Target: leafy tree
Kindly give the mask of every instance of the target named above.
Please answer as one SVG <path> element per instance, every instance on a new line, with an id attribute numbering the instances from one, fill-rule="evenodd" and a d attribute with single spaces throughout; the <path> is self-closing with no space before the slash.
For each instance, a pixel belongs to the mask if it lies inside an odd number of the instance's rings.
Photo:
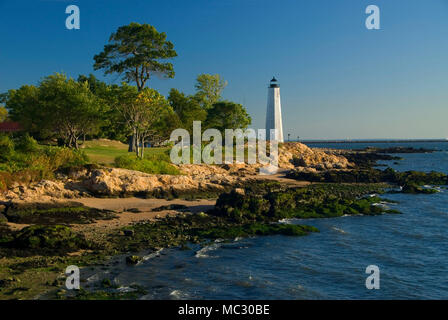
<path id="1" fill-rule="evenodd" d="M 123 75 L 123 79 L 128 82 L 135 82 L 139 91 L 143 90 L 147 82 L 153 74 L 164 76 L 168 78 L 173 78 L 175 74 L 172 63 L 162 61 L 168 59 L 175 58 L 177 54 L 172 43 L 166 40 L 166 34 L 163 32 L 159 33 L 156 28 L 148 24 L 141 24 L 133 22 L 126 26 L 122 26 L 114 33 L 110 36 L 109 43 L 104 46 L 104 50 L 99 54 L 94 56 L 95 63 L 94 70 L 104 69 L 105 74 L 111 74 L 116 73 Z M 134 151 L 134 147 L 137 143 L 134 135 L 129 143 L 129 151 Z"/>
<path id="2" fill-rule="evenodd" d="M 53 74 L 43 79 L 39 88 L 39 106 L 41 113 L 45 119 L 43 123 L 48 131 L 55 133 L 58 138 L 62 138 L 68 147 L 75 147 L 77 150 L 79 146 L 79 139 L 86 134 L 92 134 L 98 131 L 101 119 L 102 107 L 101 101 L 91 92 L 87 83 L 80 83 L 71 78 L 69 80 L 64 74 Z"/>
<path id="3" fill-rule="evenodd" d="M 172 109 L 165 98 L 154 89 L 145 88 L 139 92 L 136 87 L 123 84 L 119 101 L 117 107 L 123 118 L 127 126 L 135 138 L 135 144 L 134 149 L 138 157 L 143 158 L 144 154 L 144 148 L 145 142 L 158 140 L 166 134 L 163 129 L 167 124 L 167 117 L 174 114 Z"/>
<path id="4" fill-rule="evenodd" d="M 205 109 L 209 109 L 216 103 L 220 100 L 222 92 L 227 85 L 227 81 L 222 80 L 219 74 L 212 75 L 208 74 L 200 74 L 197 78 L 197 82 L 195 86 L 197 91 L 196 95 L 200 100 L 202 102 Z"/>
<path id="5" fill-rule="evenodd" d="M 194 96 L 187 96 L 183 93 L 174 88 L 170 90 L 168 98 L 169 103 L 179 118 L 181 123 L 181 127 L 188 130 L 192 136 L 193 121 L 205 121 L 207 114 L 206 110 L 202 108 L 198 99 Z"/>
<path id="6" fill-rule="evenodd" d="M 8 112 L 6 108 L 2 106 L 0 106 L 0 123 L 5 121 L 8 117 Z"/>
<path id="7" fill-rule="evenodd" d="M 223 101 L 214 104 L 208 111 L 206 122 L 206 128 L 214 128 L 220 130 L 224 136 L 225 129 L 246 129 L 251 123 L 251 118 L 248 114 L 245 109 L 242 105 L 227 101 Z"/>
<path id="8" fill-rule="evenodd" d="M 112 73 L 124 74 L 124 80 L 128 82 L 135 82 L 139 91 L 143 90 L 147 81 L 149 80 L 152 74 L 162 75 L 170 78 L 174 77 L 173 65 L 168 62 L 160 62 L 163 60 L 173 58 L 177 56 L 174 46 L 171 42 L 166 40 L 166 34 L 163 32 L 159 33 L 156 28 L 148 24 L 133 23 L 120 27 L 117 31 L 110 36 L 109 43 L 104 46 L 104 51 L 94 57 L 95 62 L 94 67 L 95 70 L 104 69 L 106 74 L 114 74 Z"/>
<path id="9" fill-rule="evenodd" d="M 116 85 L 109 85 L 98 79 L 92 74 L 88 76 L 82 75 L 78 77 L 77 81 L 81 83 L 87 83 L 90 90 L 101 102 L 102 106 L 102 113 L 99 115 L 101 119 L 100 129 L 97 137 L 110 139 L 125 142 L 129 133 L 123 121 L 121 121 L 121 115 L 114 106 L 118 103 L 120 86 Z"/>
<path id="10" fill-rule="evenodd" d="M 178 128 L 182 128 L 182 123 L 178 116 L 171 107 L 169 104 L 167 108 L 163 109 L 159 120 L 153 126 L 155 134 L 150 135 L 147 141 L 151 143 L 151 145 L 159 145 L 169 140 L 172 131 Z"/>
<path id="11" fill-rule="evenodd" d="M 57 138 L 62 140 L 66 146 L 79 148 L 79 138 L 85 134 L 97 132 L 101 120 L 99 115 L 102 114 L 102 107 L 101 103 L 90 90 L 87 83 L 81 83 L 72 79 L 68 79 L 64 74 L 56 74 L 45 77 L 38 87 L 32 86 L 23 86 L 17 90 L 11 90 L 7 92 L 5 105 L 10 111 L 10 116 L 12 120 L 20 122 L 22 127 L 30 134 L 35 137 L 41 139 L 50 139 Z"/>
<path id="12" fill-rule="evenodd" d="M 37 138 L 41 138 L 46 135 L 44 128 L 46 127 L 45 123 L 49 120 L 44 116 L 43 112 L 40 108 L 39 99 L 39 88 L 31 85 L 25 85 L 17 89 L 9 90 L 4 96 L 5 107 L 9 110 L 9 117 L 14 121 L 20 122 L 21 126 L 28 132 Z"/>

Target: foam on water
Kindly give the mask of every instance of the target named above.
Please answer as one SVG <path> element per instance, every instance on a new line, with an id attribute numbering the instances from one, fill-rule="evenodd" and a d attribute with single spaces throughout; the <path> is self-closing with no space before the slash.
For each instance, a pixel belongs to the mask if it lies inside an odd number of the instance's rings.
<path id="1" fill-rule="evenodd" d="M 221 245 L 221 243 L 219 242 L 209 245 L 208 245 L 197 251 L 195 255 L 196 258 L 210 258 L 209 254 L 208 254 L 209 252 L 217 250 Z M 214 256 L 214 258 L 217 258 L 217 256 Z"/>

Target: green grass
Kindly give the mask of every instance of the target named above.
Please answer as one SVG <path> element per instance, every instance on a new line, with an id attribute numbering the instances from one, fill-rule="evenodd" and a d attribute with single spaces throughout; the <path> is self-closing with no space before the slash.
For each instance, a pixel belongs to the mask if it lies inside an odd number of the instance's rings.
<path id="1" fill-rule="evenodd" d="M 98 147 L 85 148 L 83 149 L 89 158 L 91 162 L 104 165 L 113 165 L 115 158 L 121 156 L 125 156 L 129 154 L 127 149 L 121 149 L 110 147 L 104 147 L 96 146 Z"/>
<path id="2" fill-rule="evenodd" d="M 116 158 L 134 154 L 128 152 L 128 145 L 117 141 L 103 139 L 98 140 L 86 141 L 83 147 L 84 152 L 86 153 L 92 163 L 114 166 Z M 145 159 L 151 160 L 155 160 L 166 154 L 169 148 L 164 147 L 162 148 L 145 148 Z"/>
<path id="3" fill-rule="evenodd" d="M 139 159 L 134 155 L 129 155 L 117 157 L 114 164 L 115 167 L 144 172 L 150 174 L 165 174 L 176 175 L 181 174 L 177 168 L 171 164 L 169 157 L 166 153 L 161 153 L 159 154 L 153 154 L 148 156 L 143 159 Z"/>
<path id="4" fill-rule="evenodd" d="M 112 165 L 116 157 L 122 156 L 128 154 L 128 146 L 120 142 L 109 140 L 102 139 L 98 140 L 94 140 L 85 142 L 82 147 L 91 162 L 99 164 L 108 165 Z"/>

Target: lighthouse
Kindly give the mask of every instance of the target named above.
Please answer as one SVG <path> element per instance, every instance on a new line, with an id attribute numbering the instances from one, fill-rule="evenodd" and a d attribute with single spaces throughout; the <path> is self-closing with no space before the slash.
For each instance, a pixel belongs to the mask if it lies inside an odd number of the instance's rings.
<path id="1" fill-rule="evenodd" d="M 280 87 L 275 77 L 273 77 L 268 88 L 267 112 L 266 115 L 266 132 L 267 140 L 274 140 L 281 143 L 284 142 L 283 136 L 282 117 L 281 110 Z M 271 129 L 276 129 L 276 133 L 274 137 L 270 135 Z"/>

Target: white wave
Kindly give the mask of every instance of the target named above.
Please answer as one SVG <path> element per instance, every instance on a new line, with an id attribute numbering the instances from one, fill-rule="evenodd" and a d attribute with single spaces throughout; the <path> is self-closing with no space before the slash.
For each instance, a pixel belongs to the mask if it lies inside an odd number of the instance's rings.
<path id="1" fill-rule="evenodd" d="M 146 261 L 155 257 L 160 256 L 161 251 L 162 253 L 163 248 L 156 251 L 157 252 L 153 252 L 150 254 L 142 257 L 143 261 Z"/>
<path id="2" fill-rule="evenodd" d="M 116 290 L 121 293 L 124 293 L 136 291 L 136 289 L 134 288 L 129 287 L 125 286 L 123 286 L 116 289 Z"/>
<path id="3" fill-rule="evenodd" d="M 285 218 L 278 221 L 278 222 L 282 224 L 291 224 L 295 221 L 297 221 L 300 219 L 292 218 Z"/>
<path id="4" fill-rule="evenodd" d="M 185 293 L 180 290 L 174 290 L 168 295 L 174 299 L 188 299 L 189 295 Z"/>
<path id="5" fill-rule="evenodd" d="M 382 208 L 386 210 L 390 209 L 387 202 L 380 202 L 378 203 L 374 203 L 371 205 L 376 206 L 377 206 Z"/>
<path id="6" fill-rule="evenodd" d="M 213 251 L 219 248 L 222 245 L 219 243 L 214 243 L 214 244 L 204 247 L 196 252 L 195 257 L 198 258 L 208 258 L 210 257 L 207 253 L 211 251 Z"/>
<path id="7" fill-rule="evenodd" d="M 343 234 L 347 234 L 348 233 L 344 230 L 340 228 L 334 227 L 332 227 L 330 228 L 338 232 Z"/>

